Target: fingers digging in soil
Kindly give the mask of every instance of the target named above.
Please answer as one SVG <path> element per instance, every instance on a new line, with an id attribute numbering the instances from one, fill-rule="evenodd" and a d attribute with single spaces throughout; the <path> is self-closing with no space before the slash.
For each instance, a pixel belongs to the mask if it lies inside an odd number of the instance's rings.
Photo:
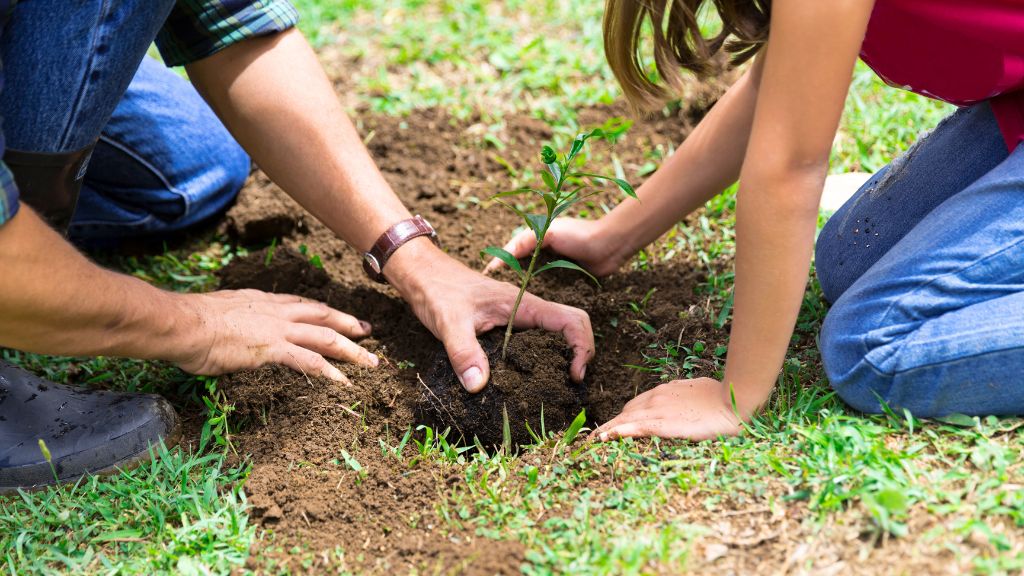
<path id="1" fill-rule="evenodd" d="M 378 357 L 329 327 L 319 326 L 308 324 L 294 324 L 290 330 L 287 339 L 291 343 L 302 347 L 324 356 L 372 368 L 378 366 L 379 362 Z"/>

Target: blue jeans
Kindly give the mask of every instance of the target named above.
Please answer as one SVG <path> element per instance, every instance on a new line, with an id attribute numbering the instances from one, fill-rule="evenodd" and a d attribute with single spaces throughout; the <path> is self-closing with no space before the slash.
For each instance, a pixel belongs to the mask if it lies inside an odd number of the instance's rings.
<path id="1" fill-rule="evenodd" d="M 91 0 L 80 2 L 61 0 L 26 0 L 17 4 L 0 37 L 0 57 L 3 63 L 3 89 L 0 93 L 0 114 L 8 148 L 32 152 L 69 152 L 97 142 L 68 235 L 73 240 L 86 243 L 107 243 L 123 237 L 151 236 L 184 228 L 222 211 L 237 194 L 249 172 L 250 160 L 191 85 L 144 54 L 172 8 L 173 0 Z"/>
<path id="2" fill-rule="evenodd" d="M 910 150 L 872 178 L 829 221 L 819 236 L 815 264 L 825 297 L 833 303 L 820 335 L 820 348 L 828 378 L 839 396 L 854 408 L 867 412 L 879 412 L 883 401 L 896 410 L 906 409 L 920 418 L 958 413 L 973 415 L 1024 414 L 1024 146 L 1008 153 L 989 105 L 984 103 L 956 111 Z"/>

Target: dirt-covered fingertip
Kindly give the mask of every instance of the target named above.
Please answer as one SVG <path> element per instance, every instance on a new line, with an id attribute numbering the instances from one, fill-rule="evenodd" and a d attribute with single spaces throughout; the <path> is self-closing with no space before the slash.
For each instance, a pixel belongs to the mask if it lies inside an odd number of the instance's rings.
<path id="1" fill-rule="evenodd" d="M 348 377 L 339 370 L 339 369 L 328 363 L 324 369 L 323 374 L 325 377 L 350 387 L 351 383 Z"/>

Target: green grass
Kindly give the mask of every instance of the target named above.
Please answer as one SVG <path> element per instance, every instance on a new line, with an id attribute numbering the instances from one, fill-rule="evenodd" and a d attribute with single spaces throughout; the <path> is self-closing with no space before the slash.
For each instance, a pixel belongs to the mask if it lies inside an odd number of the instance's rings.
<path id="1" fill-rule="evenodd" d="M 444 462 L 460 479 L 437 509 L 443 521 L 497 537 L 519 539 L 528 549 L 524 573 L 646 574 L 680 572 L 709 558 L 707 542 L 726 543 L 729 566 L 752 566 L 743 533 L 728 533 L 751 513 L 770 531 L 784 518 L 797 518 L 790 531 L 809 542 L 839 542 L 866 555 L 882 540 L 909 559 L 914 551 L 943 557 L 947 567 L 996 575 L 1024 569 L 1024 496 L 1017 420 L 952 418 L 947 422 L 922 422 L 901 414 L 862 416 L 847 410 L 826 385 L 812 341 L 826 310 L 813 276 L 798 323 L 798 333 L 768 410 L 738 438 L 698 443 L 623 440 L 599 445 L 577 443 L 567 448 L 549 441 L 515 456 L 459 452 L 435 435 L 410 457 Z M 609 103 L 619 94 L 603 61 L 600 39 L 601 2 L 426 0 L 298 0 L 304 30 L 321 50 L 341 54 L 350 106 L 399 115 L 419 107 L 440 106 L 457 118 L 480 120 L 493 139 L 499 139 L 504 116 L 521 112 L 550 120 L 560 134 L 572 134 L 577 107 Z M 193 378 L 165 364 L 112 359 L 49 358 L 6 351 L 3 357 L 61 382 L 69 379 L 115 389 L 162 392 L 174 398 L 181 412 L 205 413 L 207 446 L 159 451 L 152 464 L 107 480 L 25 494 L 0 501 L 0 564 L 8 573 L 224 573 L 242 565 L 257 532 L 248 522 L 241 488 L 247 469 L 227 465 L 229 408 L 220 403 L 215 380 Z M 887 87 L 859 64 L 833 153 L 831 171 L 877 170 L 950 111 L 950 107 Z M 711 201 L 701 214 L 676 227 L 662 243 L 637 257 L 633 266 L 681 256 L 707 272 L 699 290 L 718 326 L 731 314 L 734 190 Z M 240 251 L 221 243 L 199 252 L 172 250 L 150 258 L 107 258 L 105 262 L 154 283 L 181 291 L 207 290 L 216 285 L 212 273 Z M 641 368 L 665 380 L 687 375 L 695 358 L 719 362 L 720 349 L 683 338 L 652 345 Z M 643 172 L 652 171 L 671 151 L 652 150 Z M 813 551 L 794 560 L 793 569 L 815 570 Z M 344 550 L 330 556 L 343 563 Z"/>

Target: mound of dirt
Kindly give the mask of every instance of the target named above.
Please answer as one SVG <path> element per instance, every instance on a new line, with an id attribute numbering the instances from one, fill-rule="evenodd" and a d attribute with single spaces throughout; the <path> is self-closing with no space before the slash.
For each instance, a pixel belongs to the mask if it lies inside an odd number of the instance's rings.
<path id="1" fill-rule="evenodd" d="M 512 334 L 505 360 L 500 357 L 504 333 L 503 329 L 489 332 L 479 339 L 487 354 L 491 367 L 491 380 L 482 392 L 472 395 L 463 388 L 443 349 L 439 351 L 421 394 L 418 408 L 419 418 L 438 430 L 453 429 L 464 444 L 474 444 L 474 437 L 485 447 L 499 447 L 503 444 L 506 418 L 508 423 L 511 442 L 516 445 L 526 445 L 535 441 L 529 431 L 539 435 L 544 431 L 557 432 L 564 430 L 582 410 L 585 402 L 585 388 L 572 382 L 568 374 L 571 352 L 559 335 L 534 330 Z"/>

